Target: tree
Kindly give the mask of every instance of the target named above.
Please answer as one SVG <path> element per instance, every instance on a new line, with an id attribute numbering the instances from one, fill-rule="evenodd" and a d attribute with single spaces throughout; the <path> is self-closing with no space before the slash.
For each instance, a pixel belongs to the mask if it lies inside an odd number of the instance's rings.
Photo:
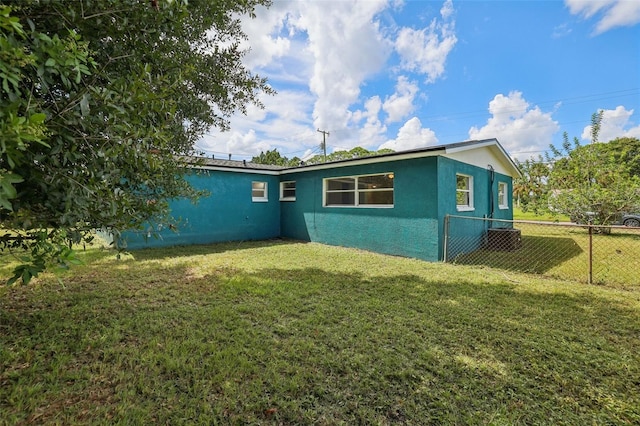
<path id="1" fill-rule="evenodd" d="M 118 235 L 121 230 L 167 220 L 168 200 L 180 197 L 196 198 L 199 194 L 184 179 L 188 157 L 194 153 L 193 143 L 212 126 L 227 130 L 229 116 L 236 111 L 244 112 L 248 103 L 260 105 L 257 97 L 260 92 L 272 93 L 265 80 L 247 71 L 242 64 L 240 15 L 253 15 L 256 5 L 268 5 L 268 0 L 221 1 L 189 0 L 79 0 L 66 2 L 21 0 L 0 5 L 0 227 L 13 231 L 0 235 L 0 247 L 3 251 L 24 250 L 25 262 L 16 269 L 10 281 L 28 281 L 52 263 L 64 266 L 73 258 L 71 246 L 90 238 L 90 230 L 101 227 Z"/>
<path id="2" fill-rule="evenodd" d="M 285 167 L 294 167 L 300 165 L 301 161 L 298 157 L 293 157 L 292 159 L 288 159 L 286 156 L 282 156 L 275 147 L 273 150 L 267 150 L 266 153 L 261 151 L 260 155 L 251 159 L 251 162 L 259 164 L 264 164 L 277 165 Z"/>
<path id="3" fill-rule="evenodd" d="M 554 195 L 547 198 L 552 211 L 568 215 L 576 221 L 598 225 L 609 225 L 615 223 L 623 213 L 640 209 L 640 177 L 637 173 L 637 150 L 619 150 L 619 145 L 625 140 L 618 140 L 612 145 L 597 142 L 602 116 L 602 112 L 592 115 L 592 140 L 590 144 L 582 146 L 576 137 L 571 144 L 565 131 L 562 149 L 551 147 L 556 159 L 549 178 L 549 187 L 555 190 Z"/>
<path id="4" fill-rule="evenodd" d="M 517 205 L 525 211 L 533 211 L 536 213 L 547 210 L 548 181 L 550 173 L 549 163 L 544 160 L 542 156 L 538 156 L 537 160 L 533 158 L 522 161 L 515 160 L 516 165 L 521 173 L 521 177 L 514 178 L 513 191 Z"/>
<path id="5" fill-rule="evenodd" d="M 259 156 L 254 156 L 250 161 L 259 164 L 265 164 L 278 165 L 286 167 L 294 167 L 298 166 L 302 163 L 307 164 L 318 164 L 328 161 L 336 161 L 355 158 L 392 153 L 395 151 L 389 149 L 385 149 L 377 151 L 370 151 L 360 147 L 356 147 L 348 151 L 344 150 L 336 151 L 326 156 L 326 161 L 324 155 L 317 155 L 312 157 L 305 161 L 303 161 L 297 157 L 290 159 L 280 154 L 277 149 L 269 150 L 265 152 L 261 152 Z"/>
<path id="6" fill-rule="evenodd" d="M 335 161 L 378 155 L 393 153 L 394 151 L 390 149 L 385 149 L 378 151 L 370 151 L 364 148 L 360 147 L 355 147 L 350 150 L 342 150 L 336 151 L 326 156 L 326 161 L 324 155 L 317 155 L 311 158 L 306 161 L 307 164 L 318 164 L 326 162 Z"/>
<path id="7" fill-rule="evenodd" d="M 595 151 L 597 156 L 603 156 L 613 157 L 613 160 L 621 164 L 625 164 L 628 168 L 629 174 L 633 176 L 640 176 L 640 139 L 629 137 L 620 137 L 612 140 L 606 143 L 596 143 L 593 148 Z"/>

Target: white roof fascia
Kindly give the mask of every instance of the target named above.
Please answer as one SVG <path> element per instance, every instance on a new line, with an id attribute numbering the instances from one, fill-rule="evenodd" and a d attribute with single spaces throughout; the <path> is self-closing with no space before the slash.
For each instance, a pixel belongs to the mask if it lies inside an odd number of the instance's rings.
<path id="1" fill-rule="evenodd" d="M 443 148 L 442 150 L 438 150 L 416 153 L 411 153 L 388 156 L 383 155 L 367 157 L 360 159 L 355 159 L 343 162 L 325 163 L 301 167 L 285 169 L 279 172 L 282 174 L 287 174 L 315 170 L 334 169 L 353 166 L 398 161 L 435 156 L 441 155 L 445 152 Z"/>

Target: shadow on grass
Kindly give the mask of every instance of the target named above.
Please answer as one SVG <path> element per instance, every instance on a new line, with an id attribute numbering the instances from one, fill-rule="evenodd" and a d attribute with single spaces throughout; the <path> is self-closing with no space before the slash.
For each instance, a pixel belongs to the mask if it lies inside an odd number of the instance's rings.
<path id="1" fill-rule="evenodd" d="M 574 239 L 562 237 L 528 236 L 522 236 L 522 247 L 511 251 L 503 251 L 483 249 L 456 256 L 452 263 L 471 265 L 481 265 L 520 272 L 542 274 L 582 254 L 584 252 Z"/>
<path id="2" fill-rule="evenodd" d="M 105 244 L 88 248 L 77 246 L 73 248 L 81 262 L 87 264 L 94 262 L 108 262 L 115 261 L 116 266 L 132 258 L 141 261 L 196 256 L 200 255 L 205 256 L 211 254 L 278 246 L 296 244 L 308 244 L 306 241 L 276 238 L 276 239 L 248 241 L 235 241 L 211 244 L 183 245 L 166 247 L 144 248 L 126 251 L 120 254 L 114 249 Z M 13 275 L 12 271 L 20 262 L 18 251 L 15 255 L 0 253 L 0 283 Z M 52 269 L 51 272 L 60 273 L 64 276 L 68 275 L 65 271 Z M 69 272 L 73 273 L 73 266 Z"/>
<path id="3" fill-rule="evenodd" d="M 141 260 L 161 259 L 167 257 L 180 257 L 228 252 L 266 247 L 295 244 L 306 244 L 306 241 L 295 240 L 279 238 L 274 239 L 246 241 L 236 241 L 197 245 L 186 245 L 152 248 L 144 248 L 132 250 L 127 252 L 136 259 Z"/>
<path id="4" fill-rule="evenodd" d="M 640 416 L 640 397 L 634 390 L 640 379 L 640 344 L 637 339 L 640 323 L 637 307 L 589 292 L 570 294 L 561 288 L 540 290 L 484 278 L 471 279 L 452 274 L 446 282 L 418 274 L 387 271 L 382 275 L 370 275 L 366 269 L 340 273 L 316 267 L 258 269 L 253 272 L 222 269 L 196 277 L 187 265 L 159 267 L 151 262 L 136 262 L 126 272 L 105 264 L 69 277 L 66 290 L 51 291 L 16 288 L 0 300 L 0 384 L 0 408 L 10 421 L 65 423 L 100 421 L 106 417 L 121 423 L 176 423 L 188 421 L 203 423 L 360 424 L 420 423 L 427 424 L 519 423 L 524 424 L 588 424 L 595 418 L 604 423 L 634 423 Z M 163 258 L 157 250 L 147 250 L 146 259 Z"/>

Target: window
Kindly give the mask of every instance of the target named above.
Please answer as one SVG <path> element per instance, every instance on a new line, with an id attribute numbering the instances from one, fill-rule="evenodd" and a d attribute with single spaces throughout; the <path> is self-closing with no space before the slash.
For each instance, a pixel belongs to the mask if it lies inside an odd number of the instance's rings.
<path id="1" fill-rule="evenodd" d="M 325 180 L 325 206 L 355 206 L 355 188 L 356 190 L 355 178 L 339 178 L 335 179 L 329 179 Z"/>
<path id="2" fill-rule="evenodd" d="M 498 185 L 498 207 L 501 209 L 507 209 L 509 208 L 508 201 L 508 187 L 507 183 L 503 182 L 499 182 Z"/>
<path id="3" fill-rule="evenodd" d="M 456 177 L 456 200 L 457 210 L 461 211 L 468 210 L 473 210 L 473 178 L 467 175 L 457 174 Z"/>
<path id="4" fill-rule="evenodd" d="M 296 197 L 296 181 L 285 181 L 280 183 L 280 201 L 295 201 Z"/>
<path id="5" fill-rule="evenodd" d="M 394 203 L 394 173 L 383 173 L 385 174 L 368 175 L 349 177 L 330 178 L 324 180 L 324 206 L 342 206 L 365 207 L 393 207 Z"/>
<path id="6" fill-rule="evenodd" d="M 267 190 L 267 182 L 261 182 L 254 181 L 252 184 L 252 202 L 264 202 L 268 201 Z"/>

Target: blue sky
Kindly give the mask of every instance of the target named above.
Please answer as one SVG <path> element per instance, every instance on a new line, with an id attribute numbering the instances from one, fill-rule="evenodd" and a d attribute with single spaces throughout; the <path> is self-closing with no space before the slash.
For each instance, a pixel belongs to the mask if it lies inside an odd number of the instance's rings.
<path id="1" fill-rule="evenodd" d="M 474 139 L 497 138 L 513 158 L 523 159 L 543 153 L 551 143 L 560 146 L 564 130 L 588 142 L 590 117 L 596 110 L 605 110 L 600 139 L 604 142 L 620 136 L 640 137 L 640 0 L 493 1 L 295 0 L 274 0 L 270 9 L 258 9 L 257 18 L 242 21 L 247 34 L 245 66 L 267 79 L 278 94 L 262 97 L 265 109 L 250 107 L 246 115 L 232 116 L 230 132 L 211 130 L 195 146 L 208 155 L 247 160 L 265 150 L 277 148 L 282 155 L 305 158 L 320 152 L 321 130 L 328 131 L 327 152 L 359 146 L 372 150 L 388 147 L 397 151 Z"/>

